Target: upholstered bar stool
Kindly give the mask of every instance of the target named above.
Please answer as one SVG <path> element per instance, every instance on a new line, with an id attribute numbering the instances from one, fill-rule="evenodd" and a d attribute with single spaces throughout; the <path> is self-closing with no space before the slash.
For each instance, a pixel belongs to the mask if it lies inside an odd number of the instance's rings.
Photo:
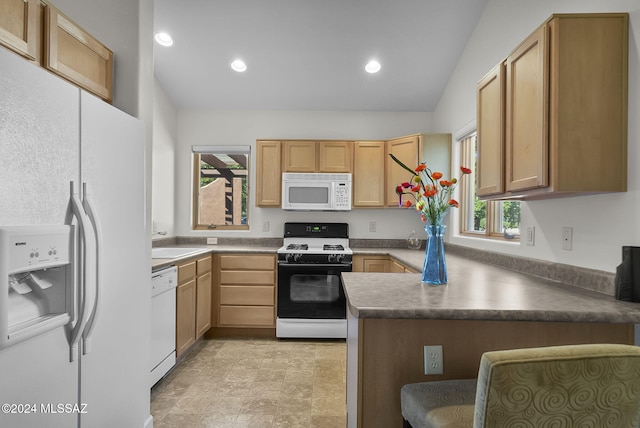
<path id="1" fill-rule="evenodd" d="M 548 427 L 580 428 L 585 427 L 638 428 L 640 419 L 640 348 L 635 346 L 612 344 L 588 344 L 486 352 L 482 356 L 477 380 L 452 380 L 404 385 L 401 390 L 401 404 L 405 427 L 421 428 Z"/>

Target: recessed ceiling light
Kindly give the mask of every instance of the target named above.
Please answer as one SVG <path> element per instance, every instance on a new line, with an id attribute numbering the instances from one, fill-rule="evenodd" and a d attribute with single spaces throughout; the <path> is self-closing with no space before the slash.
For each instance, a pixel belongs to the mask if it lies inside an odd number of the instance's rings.
<path id="1" fill-rule="evenodd" d="M 172 46 L 173 44 L 173 40 L 171 36 L 168 33 L 164 32 L 159 32 L 155 34 L 154 38 L 157 43 L 163 46 Z"/>
<path id="2" fill-rule="evenodd" d="M 365 66 L 365 70 L 369 73 L 376 73 L 381 70 L 381 65 L 378 61 L 374 60 L 370 60 Z"/>
<path id="3" fill-rule="evenodd" d="M 241 59 L 237 59 L 231 62 L 231 67 L 234 71 L 238 72 L 242 72 L 246 71 L 247 67 L 244 61 L 240 60 Z"/>

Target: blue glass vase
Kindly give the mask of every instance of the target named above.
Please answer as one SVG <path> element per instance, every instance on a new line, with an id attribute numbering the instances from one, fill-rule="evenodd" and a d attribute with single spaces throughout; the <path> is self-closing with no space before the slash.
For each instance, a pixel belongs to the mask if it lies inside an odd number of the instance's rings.
<path id="1" fill-rule="evenodd" d="M 446 284 L 448 280 L 444 248 L 444 236 L 446 229 L 446 225 L 441 224 L 426 224 L 425 231 L 427 235 L 426 251 L 424 261 L 422 273 L 422 283 L 425 284 L 435 285 Z"/>

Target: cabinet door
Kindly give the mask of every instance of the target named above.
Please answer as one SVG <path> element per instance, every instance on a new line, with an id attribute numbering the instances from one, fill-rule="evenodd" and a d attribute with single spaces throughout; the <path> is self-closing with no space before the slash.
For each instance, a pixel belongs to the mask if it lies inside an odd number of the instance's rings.
<path id="1" fill-rule="evenodd" d="M 476 170 L 477 184 L 476 194 L 480 197 L 504 193 L 504 103 L 504 63 L 496 65 L 478 84 L 477 89 L 477 135 L 478 153 Z"/>
<path id="2" fill-rule="evenodd" d="M 53 7 L 47 3 L 45 7 L 45 35 L 44 66 L 54 73 L 85 89 L 108 102 L 112 102 L 113 58 L 113 52 Z"/>
<path id="3" fill-rule="evenodd" d="M 543 25 L 523 42 L 506 60 L 506 191 L 516 191 L 548 186 L 548 58 L 547 25 Z"/>
<path id="4" fill-rule="evenodd" d="M 284 141 L 284 163 L 283 167 L 286 172 L 316 172 L 316 142 L 310 141 Z"/>
<path id="5" fill-rule="evenodd" d="M 202 336 L 211 326 L 211 273 L 207 271 L 207 273 L 197 278 L 195 321 L 196 337 L 198 338 Z"/>
<path id="6" fill-rule="evenodd" d="M 41 22 L 39 6 L 40 0 L 0 0 L 0 44 L 32 60 L 37 60 L 38 36 L 38 28 Z"/>
<path id="7" fill-rule="evenodd" d="M 318 167 L 318 172 L 329 173 L 348 173 L 352 172 L 353 147 L 353 143 L 348 141 L 323 141 L 325 142 L 319 142 L 318 152 L 319 150 Z"/>
<path id="8" fill-rule="evenodd" d="M 384 257 L 382 258 L 364 258 L 364 272 L 389 272 L 389 257 Z"/>
<path id="9" fill-rule="evenodd" d="M 196 313 L 196 279 L 192 279 L 178 286 L 176 292 L 176 356 L 178 357 L 188 349 L 195 342 L 196 338 L 195 313 Z"/>
<path id="10" fill-rule="evenodd" d="M 386 143 L 381 141 L 359 141 L 355 143 L 354 152 L 353 196 L 353 207 L 384 207 L 385 185 L 385 165 Z"/>
<path id="11" fill-rule="evenodd" d="M 405 268 L 403 265 L 392 259 L 389 263 L 389 272 L 396 273 L 406 273 Z"/>
<path id="12" fill-rule="evenodd" d="M 409 136 L 387 141 L 387 152 L 393 155 L 406 165 L 410 169 L 417 167 L 419 160 L 419 136 Z M 386 160 L 387 168 L 387 181 L 386 190 L 387 194 L 386 199 L 387 206 L 398 206 L 398 197 L 395 191 L 397 184 L 411 180 L 412 175 L 387 156 Z M 405 201 L 406 196 L 403 196 L 403 202 Z"/>
<path id="13" fill-rule="evenodd" d="M 256 205 L 263 207 L 281 207 L 281 180 L 282 176 L 281 161 L 281 141 L 257 141 L 256 176 L 256 182 L 257 186 L 256 193 Z"/>

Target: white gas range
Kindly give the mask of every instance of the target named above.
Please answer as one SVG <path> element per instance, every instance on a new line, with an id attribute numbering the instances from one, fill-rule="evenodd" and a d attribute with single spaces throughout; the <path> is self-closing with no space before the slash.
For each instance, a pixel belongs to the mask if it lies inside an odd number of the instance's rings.
<path id="1" fill-rule="evenodd" d="M 344 223 L 285 223 L 283 247 L 278 250 L 278 298 L 276 332 L 276 337 L 317 338 L 346 338 L 346 301 L 342 285 L 341 272 L 352 271 L 352 251 L 349 247 L 348 224 Z"/>

